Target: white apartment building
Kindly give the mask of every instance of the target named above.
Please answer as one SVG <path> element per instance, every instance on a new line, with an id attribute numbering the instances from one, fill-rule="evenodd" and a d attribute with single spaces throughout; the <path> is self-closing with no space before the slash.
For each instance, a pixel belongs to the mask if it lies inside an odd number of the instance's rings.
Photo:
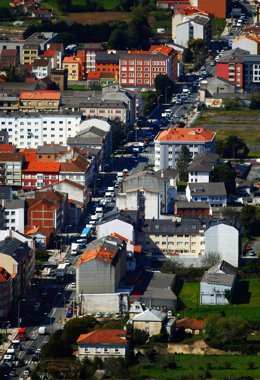
<path id="1" fill-rule="evenodd" d="M 10 230 L 17 231 L 20 233 L 24 233 L 24 209 L 25 201 L 20 199 L 15 199 L 11 200 L 4 200 L 2 201 L 2 205 L 4 208 L 4 228 L 6 228 Z"/>
<path id="2" fill-rule="evenodd" d="M 196 15 L 192 17 L 187 17 L 184 21 L 176 26 L 176 36 L 175 41 L 177 45 L 185 46 L 187 49 L 189 40 L 197 39 L 201 39 L 205 41 L 209 41 L 210 33 L 210 17 L 200 15 Z"/>
<path id="3" fill-rule="evenodd" d="M 35 75 L 37 79 L 41 79 L 45 78 L 50 75 L 51 65 L 51 61 L 47 58 L 40 58 L 35 60 L 32 66 L 32 71 L 34 75 Z"/>
<path id="4" fill-rule="evenodd" d="M 186 146 L 189 150 L 192 155 L 193 159 L 197 154 L 205 152 L 215 152 L 215 143 L 216 133 L 203 128 L 175 128 L 170 128 L 159 133 L 156 137 L 154 141 L 155 145 L 155 172 L 161 169 L 165 169 L 169 167 L 175 169 L 176 165 L 182 146 Z"/>
<path id="5" fill-rule="evenodd" d="M 53 144 L 67 145 L 67 141 L 68 137 L 74 137 L 79 132 L 80 128 L 79 128 L 82 118 L 82 114 L 79 112 L 71 112 L 68 114 L 64 112 L 54 113 L 37 113 L 39 114 L 32 113 L 28 114 L 16 113 L 15 112 L 10 114 L 0 114 L 0 130 L 8 130 L 9 143 L 17 146 L 17 148 L 23 148 L 27 147 L 32 148 L 37 148 L 38 145 Z"/>

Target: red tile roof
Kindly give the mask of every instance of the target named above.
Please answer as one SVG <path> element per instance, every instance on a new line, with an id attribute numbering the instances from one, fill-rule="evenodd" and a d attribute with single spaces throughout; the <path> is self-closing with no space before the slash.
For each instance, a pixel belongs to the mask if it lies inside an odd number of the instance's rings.
<path id="1" fill-rule="evenodd" d="M 85 173 L 88 168 L 90 165 L 89 161 L 86 158 L 79 156 L 69 161 L 65 162 L 61 162 L 60 172 L 71 172 L 69 173 L 78 172 Z"/>
<path id="2" fill-rule="evenodd" d="M 35 148 L 26 148 L 24 149 L 20 149 L 19 151 L 24 155 L 26 163 L 27 162 L 32 161 L 36 161 L 36 153 L 37 149 Z"/>
<path id="3" fill-rule="evenodd" d="M 192 318 L 182 318 L 184 319 L 176 320 L 176 328 L 182 328 L 194 330 L 203 330 L 204 326 L 204 322 L 205 321 Z"/>
<path id="4" fill-rule="evenodd" d="M 0 152 L 14 152 L 16 149 L 14 145 L 12 144 L 0 144 Z"/>
<path id="5" fill-rule="evenodd" d="M 172 53 L 174 49 L 168 46 L 158 45 L 152 45 L 150 48 L 150 52 L 157 53 L 161 53 L 165 55 L 169 55 L 168 56 Z"/>
<path id="6" fill-rule="evenodd" d="M 86 262 L 94 260 L 101 260 L 107 263 L 107 264 L 111 264 L 113 260 L 117 253 L 117 252 L 110 251 L 99 246 L 89 251 L 83 253 L 79 259 L 78 260 L 76 265 L 78 266 Z"/>
<path id="7" fill-rule="evenodd" d="M 46 50 L 42 55 L 42 56 L 47 57 L 53 57 L 55 54 L 55 50 Z"/>
<path id="8" fill-rule="evenodd" d="M 189 6 L 176 12 L 175 14 L 179 14 L 180 13 L 184 15 L 191 16 L 194 14 L 199 13 L 200 15 L 207 16 L 208 18 L 209 14 L 202 10 L 197 7 L 193 6 Z"/>
<path id="9" fill-rule="evenodd" d="M 175 128 L 170 128 L 161 132 L 156 139 L 156 141 L 160 141 L 185 142 L 208 142 L 213 140 L 216 134 L 216 133 L 211 131 L 204 128 L 181 128 L 173 127 Z"/>
<path id="10" fill-rule="evenodd" d="M 50 43 L 49 48 L 49 50 L 62 51 L 63 49 L 63 44 L 61 43 Z"/>
<path id="11" fill-rule="evenodd" d="M 23 173 L 32 172 L 43 173 L 50 172 L 55 173 L 59 173 L 60 167 L 60 163 L 58 162 L 47 162 L 49 161 L 44 162 L 34 161 L 30 161 L 27 168 L 23 170 Z"/>
<path id="12" fill-rule="evenodd" d="M 17 54 L 17 53 L 16 49 L 2 49 L 1 56 L 2 57 L 11 57 L 15 58 Z"/>
<path id="13" fill-rule="evenodd" d="M 87 74 L 88 79 L 100 79 L 100 72 L 94 71 L 92 71 L 88 73 L 88 76 Z"/>
<path id="14" fill-rule="evenodd" d="M 60 100 L 61 96 L 61 93 L 57 91 L 51 90 L 38 90 L 34 91 L 27 91 L 21 92 L 20 97 L 21 100 Z"/>
<path id="15" fill-rule="evenodd" d="M 91 332 L 87 334 L 81 334 L 78 339 L 77 342 L 78 344 L 82 343 L 97 344 L 107 344 L 126 345 L 127 343 L 125 330 L 107 329 L 108 330 L 103 329 L 101 330 L 96 330 Z"/>
<path id="16" fill-rule="evenodd" d="M 0 156 L 0 161 L 7 162 L 13 161 L 14 162 L 19 162 L 23 161 L 24 157 L 22 153 L 5 152 L 2 152 Z"/>

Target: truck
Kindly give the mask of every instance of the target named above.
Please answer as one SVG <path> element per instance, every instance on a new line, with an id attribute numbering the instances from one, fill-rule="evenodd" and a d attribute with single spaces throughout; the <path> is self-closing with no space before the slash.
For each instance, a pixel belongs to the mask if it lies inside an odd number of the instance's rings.
<path id="1" fill-rule="evenodd" d="M 47 330 L 46 326 L 43 326 L 39 327 L 39 332 L 38 330 L 39 334 L 39 335 L 43 335 L 47 334 Z"/>
<path id="2" fill-rule="evenodd" d="M 17 338 L 20 342 L 22 341 L 26 341 L 27 339 L 27 332 L 26 328 L 22 327 L 18 329 Z"/>
<path id="3" fill-rule="evenodd" d="M 76 254 L 80 253 L 80 245 L 82 245 L 78 242 L 74 243 L 72 243 L 71 246 L 71 255 L 78 255 Z"/>
<path id="4" fill-rule="evenodd" d="M 65 274 L 66 276 L 67 270 L 67 264 L 65 263 L 61 264 L 59 264 L 56 271 L 56 277 L 62 279 L 60 278 L 64 278 Z"/>

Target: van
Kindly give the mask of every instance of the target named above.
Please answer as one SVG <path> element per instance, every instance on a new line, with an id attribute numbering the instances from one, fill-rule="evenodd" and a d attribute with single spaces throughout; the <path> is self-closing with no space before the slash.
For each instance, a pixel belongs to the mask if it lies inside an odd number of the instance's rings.
<path id="1" fill-rule="evenodd" d="M 13 348 L 8 348 L 6 352 L 7 355 L 14 355 L 15 353 L 15 349 Z"/>
<path id="2" fill-rule="evenodd" d="M 165 112 L 166 115 L 170 117 L 171 117 L 172 113 L 172 110 L 170 109 L 166 109 Z"/>
<path id="3" fill-rule="evenodd" d="M 182 96 L 183 95 L 189 96 L 191 93 L 189 89 L 185 88 L 183 88 L 182 92 Z"/>
<path id="4" fill-rule="evenodd" d="M 105 195 L 105 199 L 109 202 L 111 202 L 113 197 L 113 194 L 110 192 L 106 192 Z"/>
<path id="5" fill-rule="evenodd" d="M 102 218 L 103 216 L 103 208 L 101 207 L 97 207 L 95 213 L 96 214 L 98 218 Z"/>

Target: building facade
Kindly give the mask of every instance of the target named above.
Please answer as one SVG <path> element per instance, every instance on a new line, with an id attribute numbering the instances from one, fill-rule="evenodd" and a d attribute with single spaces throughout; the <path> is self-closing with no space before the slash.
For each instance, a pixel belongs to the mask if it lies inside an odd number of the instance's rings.
<path id="1" fill-rule="evenodd" d="M 155 153 L 155 170 L 157 171 L 161 169 L 176 168 L 176 163 L 182 146 L 186 146 L 189 150 L 192 155 L 193 159 L 197 154 L 207 152 L 215 152 L 215 143 L 216 133 L 202 128 L 178 128 L 174 127 L 161 132 L 157 135 L 154 141 Z"/>
<path id="2" fill-rule="evenodd" d="M 24 158 L 22 153 L 7 152 L 4 152 L 0 153 L 0 184 L 2 185 L 6 185 L 16 187 L 20 187 L 22 183 L 22 170 Z"/>
<path id="3" fill-rule="evenodd" d="M 79 132 L 79 128 L 82 118 L 81 113 L 77 112 L 72 112 L 68 114 L 66 112 L 54 113 L 47 113 L 41 112 L 43 113 L 22 114 L 24 113 L 13 113 L 9 114 L 5 113 L 0 114 L 0 130 L 8 129 L 9 142 L 17 146 L 17 148 L 24 148 L 26 147 L 35 148 L 39 145 L 50 144 L 54 144 L 67 145 L 67 140 L 69 137 L 73 137 Z M 20 133 L 17 133 L 18 129 Z"/>

